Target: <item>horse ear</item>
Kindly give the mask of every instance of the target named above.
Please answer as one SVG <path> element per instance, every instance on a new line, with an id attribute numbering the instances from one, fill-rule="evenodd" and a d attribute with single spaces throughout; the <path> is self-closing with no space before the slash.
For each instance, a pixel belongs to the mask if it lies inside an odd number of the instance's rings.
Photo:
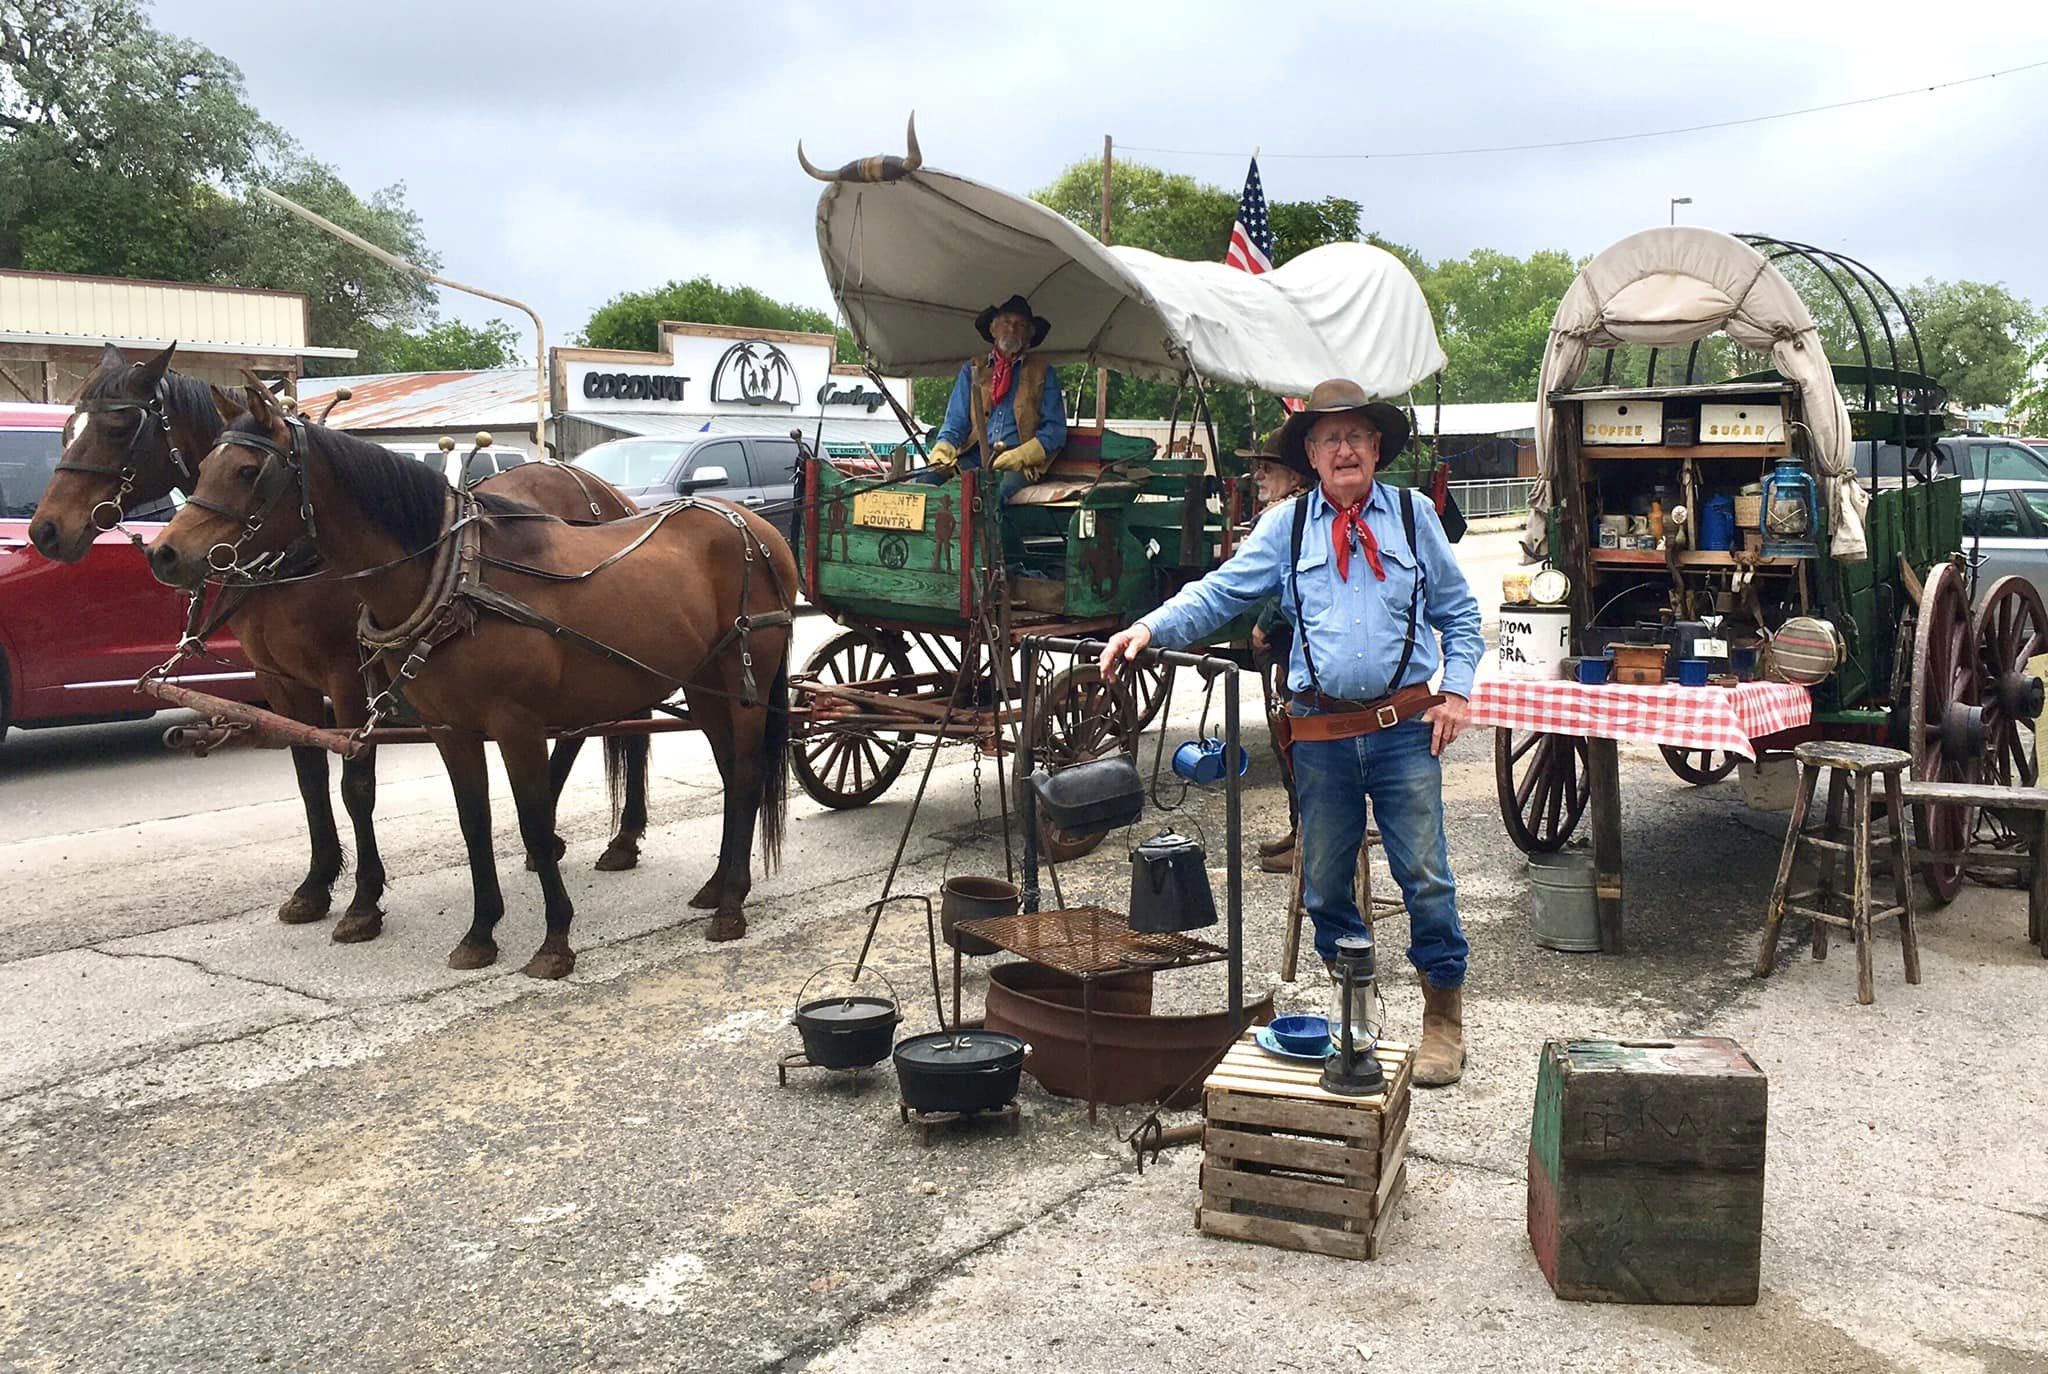
<path id="1" fill-rule="evenodd" d="M 143 362 L 134 365 L 134 376 L 146 388 L 153 390 L 160 384 L 169 367 L 177 345 L 175 341 L 160 353 Z"/>
<path id="2" fill-rule="evenodd" d="M 126 358 L 119 348 L 109 342 L 104 345 L 98 365 L 99 370 L 109 370 L 120 367 L 126 364 Z"/>
<path id="3" fill-rule="evenodd" d="M 245 403 L 248 413 L 265 426 L 274 426 L 277 421 L 277 412 L 273 397 L 266 387 L 259 384 L 253 384 L 244 389 Z"/>
<path id="4" fill-rule="evenodd" d="M 246 413 L 246 408 L 242 405 L 229 393 L 216 385 L 209 387 L 216 410 L 224 424 L 230 423 Z"/>

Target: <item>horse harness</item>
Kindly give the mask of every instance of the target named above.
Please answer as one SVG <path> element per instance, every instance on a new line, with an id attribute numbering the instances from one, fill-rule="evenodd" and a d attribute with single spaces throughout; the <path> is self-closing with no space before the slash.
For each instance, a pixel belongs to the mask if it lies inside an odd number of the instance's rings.
<path id="1" fill-rule="evenodd" d="M 74 408 L 73 415 L 138 411 L 142 417 L 128 442 L 119 467 L 99 467 L 81 463 L 59 461 L 52 472 L 72 472 L 113 479 L 116 483 L 115 495 L 94 505 L 89 517 L 95 528 L 105 532 L 119 526 L 125 517 L 124 500 L 131 494 L 140 471 L 136 451 L 151 428 L 147 422 L 153 419 L 168 452 L 170 462 L 185 490 L 196 486 L 196 474 L 174 440 L 166 406 L 168 379 L 160 379 L 148 400 L 81 399 Z M 132 533 L 129 537 L 140 546 L 140 538 Z M 110 518 L 101 518 L 104 511 L 111 511 Z"/>
<path id="2" fill-rule="evenodd" d="M 364 654 L 363 673 L 370 714 L 360 733 L 366 733 L 401 707 L 400 695 L 424 668 L 433 649 L 473 627 L 479 609 L 545 633 L 620 666 L 648 675 L 677 689 L 689 681 L 661 671 L 627 653 L 554 620 L 483 579 L 483 568 L 490 567 L 554 582 L 582 582 L 638 550 L 674 515 L 686 509 L 704 509 L 727 521 L 741 536 L 743 553 L 739 611 L 732 624 L 703 656 L 707 664 L 738 642 L 741 662 L 740 704 L 751 707 L 761 703 L 750 642 L 753 632 L 792 625 L 789 597 L 763 547 L 738 510 L 684 496 L 661 507 L 646 531 L 587 570 L 571 574 L 492 557 L 481 550 L 485 514 L 472 491 L 449 491 L 448 517 L 421 601 L 403 623 L 387 629 L 377 626 L 366 606 L 359 615 L 357 635 Z M 746 612 L 758 552 L 781 608 L 754 616 Z"/>

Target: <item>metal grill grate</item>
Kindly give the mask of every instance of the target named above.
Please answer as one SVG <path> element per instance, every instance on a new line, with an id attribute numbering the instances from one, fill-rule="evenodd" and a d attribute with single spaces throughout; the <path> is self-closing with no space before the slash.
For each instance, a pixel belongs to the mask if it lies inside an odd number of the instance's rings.
<path id="1" fill-rule="evenodd" d="M 1227 950 L 1180 933 L 1144 933 L 1132 931 L 1124 915 L 1095 905 L 1075 908 L 959 922 L 957 930 L 980 937 L 1034 963 L 1077 977 L 1182 967 L 1227 959 Z"/>

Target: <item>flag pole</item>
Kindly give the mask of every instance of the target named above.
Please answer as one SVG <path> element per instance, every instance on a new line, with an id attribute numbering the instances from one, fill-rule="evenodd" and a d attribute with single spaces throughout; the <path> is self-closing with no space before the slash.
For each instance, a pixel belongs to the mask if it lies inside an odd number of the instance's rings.
<path id="1" fill-rule="evenodd" d="M 1111 213 L 1113 144 L 1111 135 L 1105 133 L 1103 158 L 1100 239 L 1103 244 L 1109 244 L 1111 236 Z M 1098 368 L 1095 417 L 1098 434 L 1106 431 L 1107 400 L 1106 393 L 1108 372 L 1106 368 Z"/>

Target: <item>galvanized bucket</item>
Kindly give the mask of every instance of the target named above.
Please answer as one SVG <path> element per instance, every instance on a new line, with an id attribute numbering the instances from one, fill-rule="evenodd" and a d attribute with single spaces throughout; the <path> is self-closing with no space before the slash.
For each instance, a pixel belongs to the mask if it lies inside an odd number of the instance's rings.
<path id="1" fill-rule="evenodd" d="M 1569 851 L 1529 854 L 1528 861 L 1531 894 L 1530 923 L 1532 937 L 1539 946 L 1566 952 L 1597 952 L 1600 947 L 1593 856 L 1587 851 Z"/>

